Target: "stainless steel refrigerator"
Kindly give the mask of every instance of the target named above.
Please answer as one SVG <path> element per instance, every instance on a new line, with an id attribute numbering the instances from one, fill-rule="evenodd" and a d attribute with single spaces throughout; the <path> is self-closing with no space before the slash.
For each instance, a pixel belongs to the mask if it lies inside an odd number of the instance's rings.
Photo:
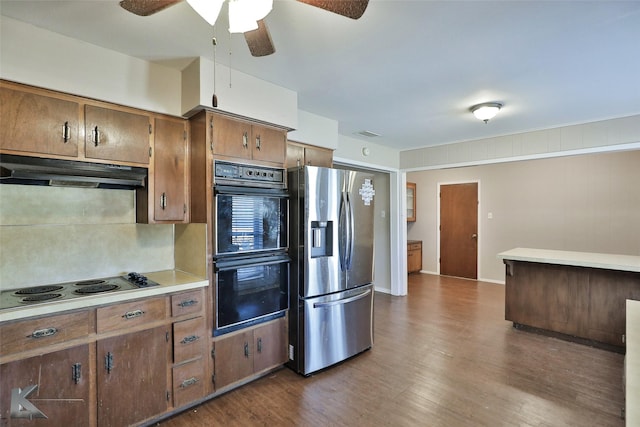
<path id="1" fill-rule="evenodd" d="M 367 173 L 310 166 L 304 166 L 288 170 L 288 186 L 290 194 L 290 240 L 289 251 L 292 262 L 291 267 L 289 327 L 289 367 L 301 374 L 306 375 L 335 364 L 370 348 L 373 342 L 373 249 L 374 195 L 373 176 Z"/>

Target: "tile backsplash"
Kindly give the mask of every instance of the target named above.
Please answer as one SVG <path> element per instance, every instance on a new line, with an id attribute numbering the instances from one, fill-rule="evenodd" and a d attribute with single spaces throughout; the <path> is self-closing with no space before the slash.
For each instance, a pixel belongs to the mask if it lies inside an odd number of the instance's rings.
<path id="1" fill-rule="evenodd" d="M 112 276 L 131 271 L 148 272 L 174 268 L 174 227 L 170 225 L 144 225 L 135 223 L 135 192 L 131 190 L 108 190 L 46 187 L 15 185 L 0 185 L 0 289 L 4 290 L 36 285 Z"/>

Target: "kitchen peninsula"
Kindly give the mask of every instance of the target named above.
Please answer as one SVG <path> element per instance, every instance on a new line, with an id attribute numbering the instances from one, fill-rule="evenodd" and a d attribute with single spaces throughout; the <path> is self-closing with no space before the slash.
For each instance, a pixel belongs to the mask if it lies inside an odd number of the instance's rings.
<path id="1" fill-rule="evenodd" d="M 523 248 L 517 248 L 498 254 L 498 258 L 503 259 L 506 268 L 505 319 L 513 322 L 514 326 L 560 334 L 575 340 L 620 351 L 624 348 L 625 320 L 625 303 L 627 299 L 640 300 L 640 256 L 591 253 Z"/>

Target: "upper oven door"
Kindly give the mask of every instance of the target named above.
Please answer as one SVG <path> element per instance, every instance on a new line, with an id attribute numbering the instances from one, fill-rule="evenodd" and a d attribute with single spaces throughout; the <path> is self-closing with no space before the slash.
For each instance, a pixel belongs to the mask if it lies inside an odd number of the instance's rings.
<path id="1" fill-rule="evenodd" d="M 214 250 L 216 256 L 225 255 L 236 255 L 278 250 L 286 250 L 288 246 L 288 195 L 286 190 L 216 185 L 214 189 L 214 220 L 215 224 L 214 235 Z"/>

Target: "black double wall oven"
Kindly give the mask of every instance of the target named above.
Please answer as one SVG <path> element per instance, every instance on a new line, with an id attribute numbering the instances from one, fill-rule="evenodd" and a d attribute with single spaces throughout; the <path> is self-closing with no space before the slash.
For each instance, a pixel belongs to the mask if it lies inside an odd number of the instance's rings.
<path id="1" fill-rule="evenodd" d="M 284 169 L 214 160 L 214 201 L 213 212 L 214 232 L 215 314 L 213 335 L 217 336 L 285 315 L 288 305 L 290 259 L 287 254 L 288 244 L 288 196 L 285 179 L 286 174 Z"/>

